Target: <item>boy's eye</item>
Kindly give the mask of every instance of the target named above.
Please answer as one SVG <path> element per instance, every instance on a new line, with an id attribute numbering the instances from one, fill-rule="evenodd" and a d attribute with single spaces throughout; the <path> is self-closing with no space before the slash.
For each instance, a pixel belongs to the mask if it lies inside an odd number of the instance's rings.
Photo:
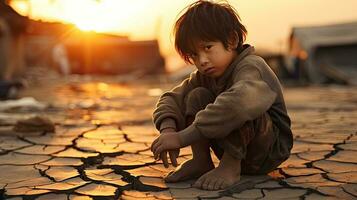
<path id="1" fill-rule="evenodd" d="M 211 49 L 213 45 L 206 45 L 205 48 L 205 50 L 210 50 Z"/>

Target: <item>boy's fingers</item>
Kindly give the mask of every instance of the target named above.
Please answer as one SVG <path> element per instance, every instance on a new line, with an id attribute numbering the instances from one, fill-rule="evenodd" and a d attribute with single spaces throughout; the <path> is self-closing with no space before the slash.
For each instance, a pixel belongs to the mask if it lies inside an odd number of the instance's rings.
<path id="1" fill-rule="evenodd" d="M 177 155 L 174 154 L 176 154 L 175 151 L 169 151 L 169 154 L 172 165 L 176 167 L 178 165 L 177 162 L 176 157 L 177 159 Z"/>
<path id="2" fill-rule="evenodd" d="M 164 152 L 160 153 L 161 161 L 162 159 L 165 168 L 168 168 L 169 166 L 167 156 L 167 151 L 162 151 Z"/>
<path id="3" fill-rule="evenodd" d="M 159 153 L 158 149 L 156 148 L 154 151 L 154 156 L 157 161 L 159 154 Z"/>
<path id="4" fill-rule="evenodd" d="M 158 157 L 163 150 L 163 148 L 161 144 L 160 146 L 158 146 L 155 150 L 154 155 L 156 155 L 156 159 Z"/>
<path id="5" fill-rule="evenodd" d="M 151 146 L 151 151 L 154 152 L 154 147 L 156 143 L 157 145 L 159 138 L 156 138 L 153 142 Z"/>
<path id="6" fill-rule="evenodd" d="M 179 149 L 175 151 L 174 150 L 174 154 L 176 158 L 179 157 L 180 149 Z"/>
<path id="7" fill-rule="evenodd" d="M 158 156 L 154 151 L 154 159 L 157 160 L 158 160 Z"/>
<path id="8" fill-rule="evenodd" d="M 153 146 L 152 151 L 154 155 L 154 159 L 157 160 L 157 153 L 156 155 L 155 150 Z"/>
<path id="9" fill-rule="evenodd" d="M 158 146 L 154 148 L 154 156 L 155 160 L 158 160 L 161 152 L 163 150 L 159 150 L 161 149 L 161 145 L 158 145 Z"/>
<path id="10" fill-rule="evenodd" d="M 160 146 L 161 145 L 161 141 L 159 140 L 155 142 L 156 143 L 152 145 L 152 152 L 155 152 L 159 145 Z"/>

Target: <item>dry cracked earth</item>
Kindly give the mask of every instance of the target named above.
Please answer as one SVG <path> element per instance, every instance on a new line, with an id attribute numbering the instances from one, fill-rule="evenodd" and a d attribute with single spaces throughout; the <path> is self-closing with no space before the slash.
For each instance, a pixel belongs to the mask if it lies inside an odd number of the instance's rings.
<path id="1" fill-rule="evenodd" d="M 149 148 L 151 142 L 158 134 L 151 122 L 151 114 L 159 94 L 171 87 L 172 83 L 159 84 L 154 81 L 142 81 L 135 84 L 90 79 L 83 81 L 69 81 L 38 85 L 23 91 L 23 96 L 31 95 L 42 102 L 48 103 L 45 109 L 17 107 L 0 112 L 0 199 L 59 199 L 63 200 L 92 199 L 261 199 L 357 199 L 357 87 L 337 86 L 290 88 L 285 88 L 285 96 L 291 118 L 295 141 L 291 157 L 276 170 L 265 176 L 243 176 L 242 181 L 226 190 L 214 191 L 204 191 L 190 187 L 193 181 L 168 184 L 163 182 L 162 177 L 174 168 L 165 169 L 161 162 L 155 162 Z M 48 117 L 55 125 L 55 132 L 17 132 L 12 129 L 17 121 L 37 115 Z M 191 151 L 186 148 L 181 150 L 179 161 L 181 162 L 191 157 Z"/>

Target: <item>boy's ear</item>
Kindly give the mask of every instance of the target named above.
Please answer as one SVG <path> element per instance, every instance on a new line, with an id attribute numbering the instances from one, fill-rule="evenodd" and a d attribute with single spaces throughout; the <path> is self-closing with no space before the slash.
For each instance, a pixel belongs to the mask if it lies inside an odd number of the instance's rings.
<path id="1" fill-rule="evenodd" d="M 233 50 L 237 49 L 239 41 L 238 36 L 236 32 L 232 32 L 230 35 L 228 43 L 228 48 L 231 50 Z"/>

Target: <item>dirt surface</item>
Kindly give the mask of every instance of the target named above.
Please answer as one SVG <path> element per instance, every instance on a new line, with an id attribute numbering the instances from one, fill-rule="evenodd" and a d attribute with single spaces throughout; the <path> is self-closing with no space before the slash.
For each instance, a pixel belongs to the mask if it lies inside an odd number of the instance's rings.
<path id="1" fill-rule="evenodd" d="M 226 190 L 216 191 L 203 191 L 191 187 L 192 181 L 173 184 L 165 184 L 161 178 L 173 168 L 166 169 L 160 162 L 155 162 L 149 147 L 152 141 L 158 134 L 151 123 L 151 114 L 159 95 L 175 84 L 167 82 L 165 78 L 138 79 L 118 77 L 72 77 L 65 80 L 37 80 L 21 93 L 21 96 L 31 96 L 47 106 L 44 110 L 40 107 L 16 107 L 0 112 L 0 198 L 13 199 L 163 199 L 277 199 L 281 198 L 296 199 L 325 199 L 357 199 L 357 87 L 339 86 L 322 86 L 291 88 L 285 88 L 284 92 L 289 113 L 291 117 L 294 136 L 294 146 L 290 158 L 275 171 L 265 176 L 244 176 L 241 182 Z M 49 118 L 55 125 L 55 132 L 17 132 L 13 130 L 16 122 L 34 116 L 43 116 Z M 181 162 L 191 157 L 190 148 L 184 148 L 178 160 Z"/>

